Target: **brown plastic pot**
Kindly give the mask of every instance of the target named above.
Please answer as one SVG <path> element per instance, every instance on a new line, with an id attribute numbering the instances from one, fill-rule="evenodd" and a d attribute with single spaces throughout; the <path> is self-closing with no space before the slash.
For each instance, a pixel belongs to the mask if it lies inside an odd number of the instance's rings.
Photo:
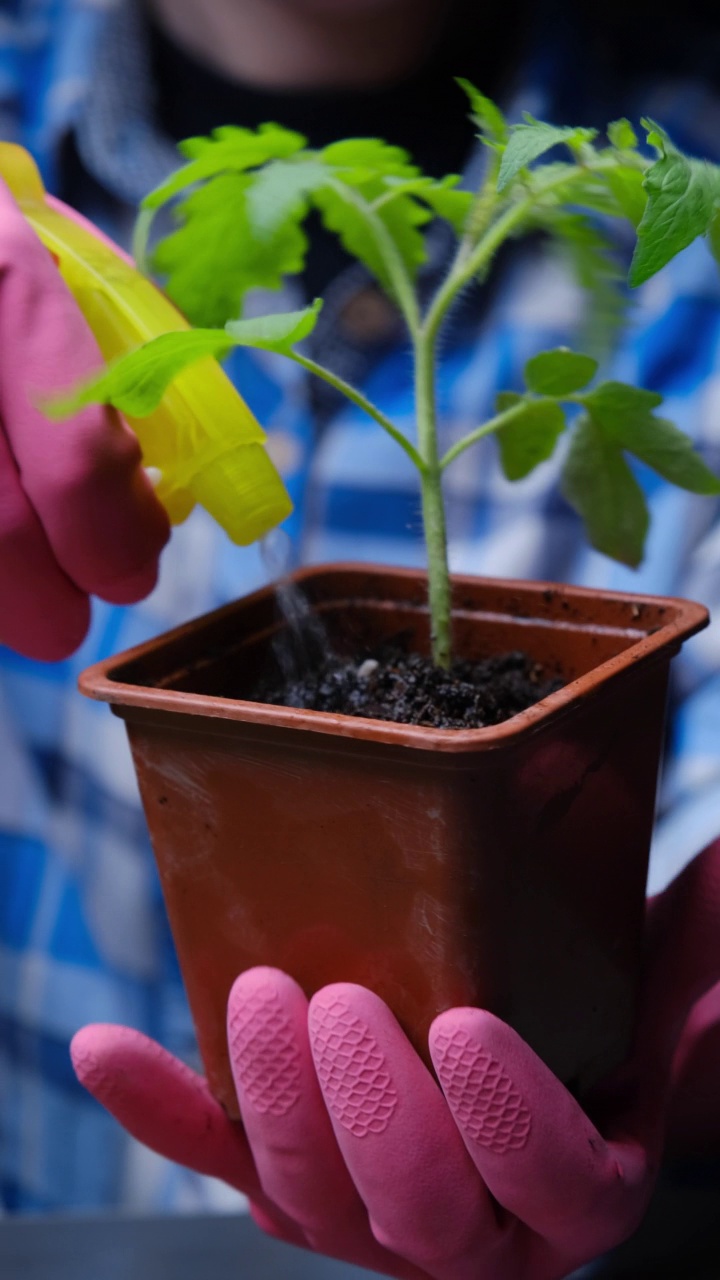
<path id="1" fill-rule="evenodd" d="M 107 702 L 125 719 L 172 929 L 210 1085 L 230 1114 L 238 1114 L 226 1049 L 225 1004 L 237 973 L 255 964 L 271 964 L 292 973 L 308 993 L 331 981 L 350 980 L 371 987 L 388 1002 L 427 1061 L 427 1029 L 437 1012 L 463 1003 L 488 1008 L 514 1026 L 563 1080 L 580 1095 L 628 1052 L 633 1027 L 647 866 L 670 660 L 683 640 L 707 624 L 707 610 L 689 601 L 604 593 L 566 586 L 459 577 L 454 580 L 454 637 L 457 654 L 473 659 L 520 648 L 568 681 L 565 687 L 499 726 L 472 730 L 436 730 L 255 703 L 242 698 L 282 623 L 270 587 L 84 672 L 82 692 Z M 338 649 L 362 655 L 367 645 L 403 632 L 412 647 L 427 651 L 429 630 L 424 576 L 416 571 L 352 565 L 314 568 L 295 575 Z"/>

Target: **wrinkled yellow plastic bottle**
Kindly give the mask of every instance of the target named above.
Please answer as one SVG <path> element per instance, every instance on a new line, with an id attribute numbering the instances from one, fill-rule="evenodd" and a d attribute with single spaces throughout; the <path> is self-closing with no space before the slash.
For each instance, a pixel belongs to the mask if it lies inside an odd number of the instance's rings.
<path id="1" fill-rule="evenodd" d="M 162 473 L 156 490 L 173 523 L 184 521 L 196 503 L 206 508 L 234 541 L 245 545 L 255 541 L 280 523 L 292 511 L 289 496 L 265 448 L 266 435 L 218 363 L 208 356 L 178 375 L 155 411 L 141 419 L 125 417 L 140 441 L 144 463 Z M 0 172 L 33 229 L 53 255 L 61 273 L 92 330 L 105 360 L 110 361 L 160 334 L 191 327 L 169 299 L 134 267 L 132 260 L 85 219 L 46 192 L 32 156 L 16 144 L 0 143 Z"/>

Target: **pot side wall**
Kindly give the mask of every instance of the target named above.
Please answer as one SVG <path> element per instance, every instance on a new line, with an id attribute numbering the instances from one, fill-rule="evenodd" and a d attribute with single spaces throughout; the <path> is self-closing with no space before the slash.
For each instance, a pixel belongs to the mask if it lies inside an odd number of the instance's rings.
<path id="1" fill-rule="evenodd" d="M 427 1028 L 436 1014 L 457 1004 L 481 1005 L 505 1019 L 526 1038 L 556 1074 L 580 1092 L 624 1056 L 630 1039 L 667 668 L 662 662 L 638 673 L 609 699 L 587 699 L 558 722 L 545 725 L 519 745 L 439 760 L 430 752 L 370 751 L 367 744 L 331 742 L 310 751 L 301 731 L 274 741 L 242 724 L 222 725 L 197 718 L 181 731 L 175 716 L 132 712 L 127 727 L 169 915 L 211 1088 L 231 1113 L 237 1113 L 226 1048 L 225 1005 L 236 974 L 255 964 L 272 964 L 292 974 L 309 994 L 331 980 L 366 984 L 386 1000 L 427 1062 Z"/>

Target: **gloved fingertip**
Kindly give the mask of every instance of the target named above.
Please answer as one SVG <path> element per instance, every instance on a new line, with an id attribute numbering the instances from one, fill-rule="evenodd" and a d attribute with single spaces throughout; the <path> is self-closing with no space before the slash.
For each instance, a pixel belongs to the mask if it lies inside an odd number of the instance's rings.
<path id="1" fill-rule="evenodd" d="M 232 1122 L 210 1093 L 206 1080 L 140 1031 L 110 1024 L 98 1024 L 81 1029 L 73 1038 L 70 1049 L 74 1069 L 81 1084 L 135 1139 L 167 1158 L 203 1174 L 223 1179 L 242 1192 L 256 1195 L 261 1191 L 244 1131 Z"/>
<path id="2" fill-rule="evenodd" d="M 303 1079 L 303 1043 L 306 1036 L 307 1001 L 297 982 L 281 971 L 267 967 L 257 967 L 244 973 L 235 981 L 228 1000 L 227 1027 L 232 1068 L 241 1106 L 250 1107 L 261 1114 L 284 1115 L 296 1104 L 302 1093 Z"/>
<path id="3" fill-rule="evenodd" d="M 315 993 L 310 1002 L 311 1015 L 319 1010 L 330 1011 L 334 1009 L 340 1010 L 350 1006 L 354 1012 L 395 1020 L 386 1003 L 377 995 L 367 988 L 355 983 L 347 982 L 337 982 L 325 986 Z"/>
<path id="4" fill-rule="evenodd" d="M 92 1047 L 93 1041 L 92 1032 L 94 1028 L 90 1026 L 81 1029 L 72 1037 L 69 1048 L 72 1064 L 77 1077 L 82 1082 L 86 1067 L 93 1060 L 93 1052 Z"/>
<path id="5" fill-rule="evenodd" d="M 276 996 L 290 994 L 303 993 L 298 983 L 282 970 L 269 966 L 255 966 L 242 972 L 235 980 L 231 989 L 228 1005 L 264 994 Z"/>
<path id="6" fill-rule="evenodd" d="M 170 537 L 171 529 L 168 516 L 138 460 L 121 458 L 118 464 L 97 475 L 94 488 L 76 486 L 75 497 L 59 504 L 54 490 L 40 508 L 46 533 L 59 563 L 69 578 L 81 591 L 118 605 L 134 603 L 150 594 L 157 582 L 160 556 Z"/>
<path id="7" fill-rule="evenodd" d="M 123 1025 L 99 1023 L 86 1025 L 71 1038 L 70 1051 L 73 1065 L 84 1072 L 88 1063 L 112 1066 L 113 1071 L 147 1069 L 150 1064 L 162 1066 L 195 1078 L 194 1073 L 159 1044 L 137 1030 Z"/>
<path id="8" fill-rule="evenodd" d="M 36 615 L 24 622 L 15 617 L 11 629 L 0 625 L 0 642 L 31 660 L 48 663 L 64 661 L 73 655 L 82 644 L 89 629 L 91 616 L 89 599 L 78 592 L 70 604 L 59 613 L 48 614 L 41 620 Z"/>
<path id="9" fill-rule="evenodd" d="M 154 555 L 158 555 L 169 539 L 171 532 L 170 522 L 166 509 L 158 497 L 156 491 L 161 475 L 155 468 L 146 468 L 142 465 L 136 470 L 135 485 L 136 496 L 143 506 L 144 521 L 147 527 L 148 543 Z"/>
<path id="10" fill-rule="evenodd" d="M 506 1027 L 499 1020 L 481 1010 L 456 1009 L 438 1016 L 431 1026 L 429 1036 L 430 1052 L 442 1089 L 461 1129 L 472 1143 L 497 1155 L 504 1155 L 509 1151 L 521 1151 L 527 1146 L 532 1130 L 532 1111 L 520 1084 L 521 1072 L 513 1072 L 512 1054 L 508 1055 L 512 1066 L 497 1054 L 497 1045 L 493 1043 L 493 1032 L 502 1032 Z"/>
<path id="11" fill-rule="evenodd" d="M 159 558 L 170 537 L 171 527 L 166 511 L 156 496 L 150 479 L 142 467 L 138 467 L 135 476 L 133 493 L 137 515 L 132 539 L 123 539 L 121 531 L 114 541 L 120 544 L 120 556 L 130 541 L 134 555 L 134 563 L 124 566 L 107 579 L 98 576 L 92 591 L 102 599 L 114 604 L 124 605 L 138 602 L 148 596 L 156 586 L 159 572 Z"/>
<path id="12" fill-rule="evenodd" d="M 119 605 L 127 605 L 139 602 L 151 594 L 157 583 L 159 572 L 159 565 L 156 558 L 138 571 L 118 578 L 109 583 L 99 585 L 96 590 L 98 597 L 109 603 Z"/>
<path id="13" fill-rule="evenodd" d="M 78 1031 L 73 1037 L 70 1044 L 70 1055 L 74 1071 L 79 1081 L 88 1092 L 104 1105 L 114 1091 L 107 1063 L 109 1047 L 113 1045 L 126 1029 L 106 1024 L 91 1024 Z"/>

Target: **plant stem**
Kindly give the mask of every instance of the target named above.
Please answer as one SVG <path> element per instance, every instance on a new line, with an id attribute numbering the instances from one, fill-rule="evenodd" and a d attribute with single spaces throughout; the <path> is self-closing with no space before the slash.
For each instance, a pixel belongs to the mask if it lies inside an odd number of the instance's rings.
<path id="1" fill-rule="evenodd" d="M 442 465 L 439 459 L 437 441 L 434 353 L 434 343 L 419 335 L 415 342 L 415 385 L 418 425 L 419 451 L 362 393 L 321 365 L 295 351 L 288 351 L 287 355 L 302 367 L 332 386 L 376 421 L 404 450 L 420 473 L 423 520 L 428 565 L 428 591 L 431 622 L 431 648 L 433 660 L 438 667 L 449 668 L 451 661 L 451 591 L 447 553 L 446 527 L 442 485 Z"/>
<path id="2" fill-rule="evenodd" d="M 414 446 L 375 405 L 358 390 L 323 366 L 291 349 L 286 355 L 304 368 L 330 385 L 373 419 L 399 444 L 421 474 L 425 468 L 424 460 Z"/>
<path id="3" fill-rule="evenodd" d="M 486 267 L 497 250 L 533 208 L 534 200 L 530 198 L 510 206 L 490 227 L 468 255 L 465 246 L 458 255 L 445 280 L 436 294 L 425 319 L 424 329 L 434 340 L 450 307 L 463 287 L 467 284 Z"/>
<path id="4" fill-rule="evenodd" d="M 492 222 L 496 202 L 488 191 L 475 207 L 471 237 L 463 239 L 454 262 L 433 301 L 418 332 L 413 332 L 416 366 L 416 402 L 418 421 L 418 443 L 424 466 L 421 476 L 423 518 L 427 551 L 429 604 L 431 617 L 432 657 L 438 667 L 449 668 L 452 657 L 452 611 L 445 514 L 442 490 L 442 471 L 466 448 L 520 414 L 521 410 L 514 407 L 484 424 L 450 449 L 440 461 L 438 451 L 434 369 L 437 337 L 448 310 L 463 287 L 487 268 L 493 256 L 506 239 L 518 230 L 537 202 L 537 193 L 533 192 L 508 207 Z M 567 183 L 569 176 L 563 175 L 562 182 Z M 549 183 L 543 194 L 553 189 Z"/>
<path id="5" fill-rule="evenodd" d="M 463 235 L 459 244 L 454 266 L 459 267 L 469 256 L 481 237 L 486 231 L 501 200 L 497 190 L 497 180 L 500 164 L 500 157 L 492 157 L 489 162 L 488 171 L 469 214 Z"/>
<path id="6" fill-rule="evenodd" d="M 527 398 L 491 418 L 457 442 L 445 453 L 440 462 L 440 467 L 442 471 L 467 449 L 482 438 L 499 430 L 527 412 L 528 403 Z"/>
<path id="7" fill-rule="evenodd" d="M 587 177 L 587 169 L 578 167 L 576 174 L 565 174 L 543 184 L 541 188 L 532 188 L 524 198 L 509 204 L 491 224 L 469 252 L 468 241 L 464 238 L 446 278 L 436 295 L 425 318 L 423 327 L 426 333 L 436 336 L 450 307 L 461 290 L 474 278 L 487 269 L 494 255 L 503 243 L 520 229 L 525 218 L 533 212 L 539 200 L 549 195 L 557 188 L 570 185 Z M 613 162 L 599 158 L 592 168 L 599 173 L 613 168 Z"/>
<path id="8" fill-rule="evenodd" d="M 468 253 L 468 242 L 464 241 L 419 330 L 412 333 L 415 352 L 415 390 L 419 449 L 424 465 L 421 477 L 423 519 L 427 552 L 429 605 L 431 618 L 432 657 L 437 666 L 448 669 L 452 659 L 452 619 L 451 586 L 447 550 L 446 522 L 442 489 L 442 470 L 468 445 L 502 424 L 495 419 L 471 434 L 469 438 L 453 447 L 441 462 L 438 451 L 435 381 L 435 349 L 440 328 L 450 306 L 464 285 L 486 267 L 499 247 L 522 223 L 535 204 L 536 196 L 531 195 L 506 209 L 485 231 Z M 478 211 L 478 229 L 487 213 L 493 216 L 490 201 L 487 206 Z"/>
<path id="9" fill-rule="evenodd" d="M 449 670 L 452 659 L 452 614 L 451 587 L 447 554 L 446 523 L 439 468 L 433 471 L 426 469 L 421 476 L 422 506 L 424 530 L 427 553 L 428 585 L 428 595 L 431 623 L 431 653 L 435 666 Z"/>
<path id="10" fill-rule="evenodd" d="M 415 338 L 419 331 L 420 319 L 418 304 L 412 281 L 395 243 L 386 226 L 370 204 L 351 187 L 340 181 L 332 181 L 328 184 L 345 202 L 354 206 L 360 213 L 372 231 L 378 251 L 382 259 L 397 303 L 402 313 L 411 336 Z"/>
<path id="11" fill-rule="evenodd" d="M 155 210 L 142 208 L 137 216 L 133 231 L 131 252 L 138 270 L 149 277 L 151 269 L 148 254 L 148 248 L 150 228 L 154 218 Z"/>
<path id="12" fill-rule="evenodd" d="M 431 650 L 434 663 L 441 668 L 449 669 L 452 656 L 452 638 L 451 589 L 447 550 L 446 522 L 442 488 L 442 473 L 438 453 L 435 378 L 435 345 L 433 339 L 421 334 L 415 342 L 415 395 L 417 411 L 418 442 L 423 465 L 420 475 L 421 484 L 423 522 L 427 554 L 429 608 L 431 620 Z"/>

